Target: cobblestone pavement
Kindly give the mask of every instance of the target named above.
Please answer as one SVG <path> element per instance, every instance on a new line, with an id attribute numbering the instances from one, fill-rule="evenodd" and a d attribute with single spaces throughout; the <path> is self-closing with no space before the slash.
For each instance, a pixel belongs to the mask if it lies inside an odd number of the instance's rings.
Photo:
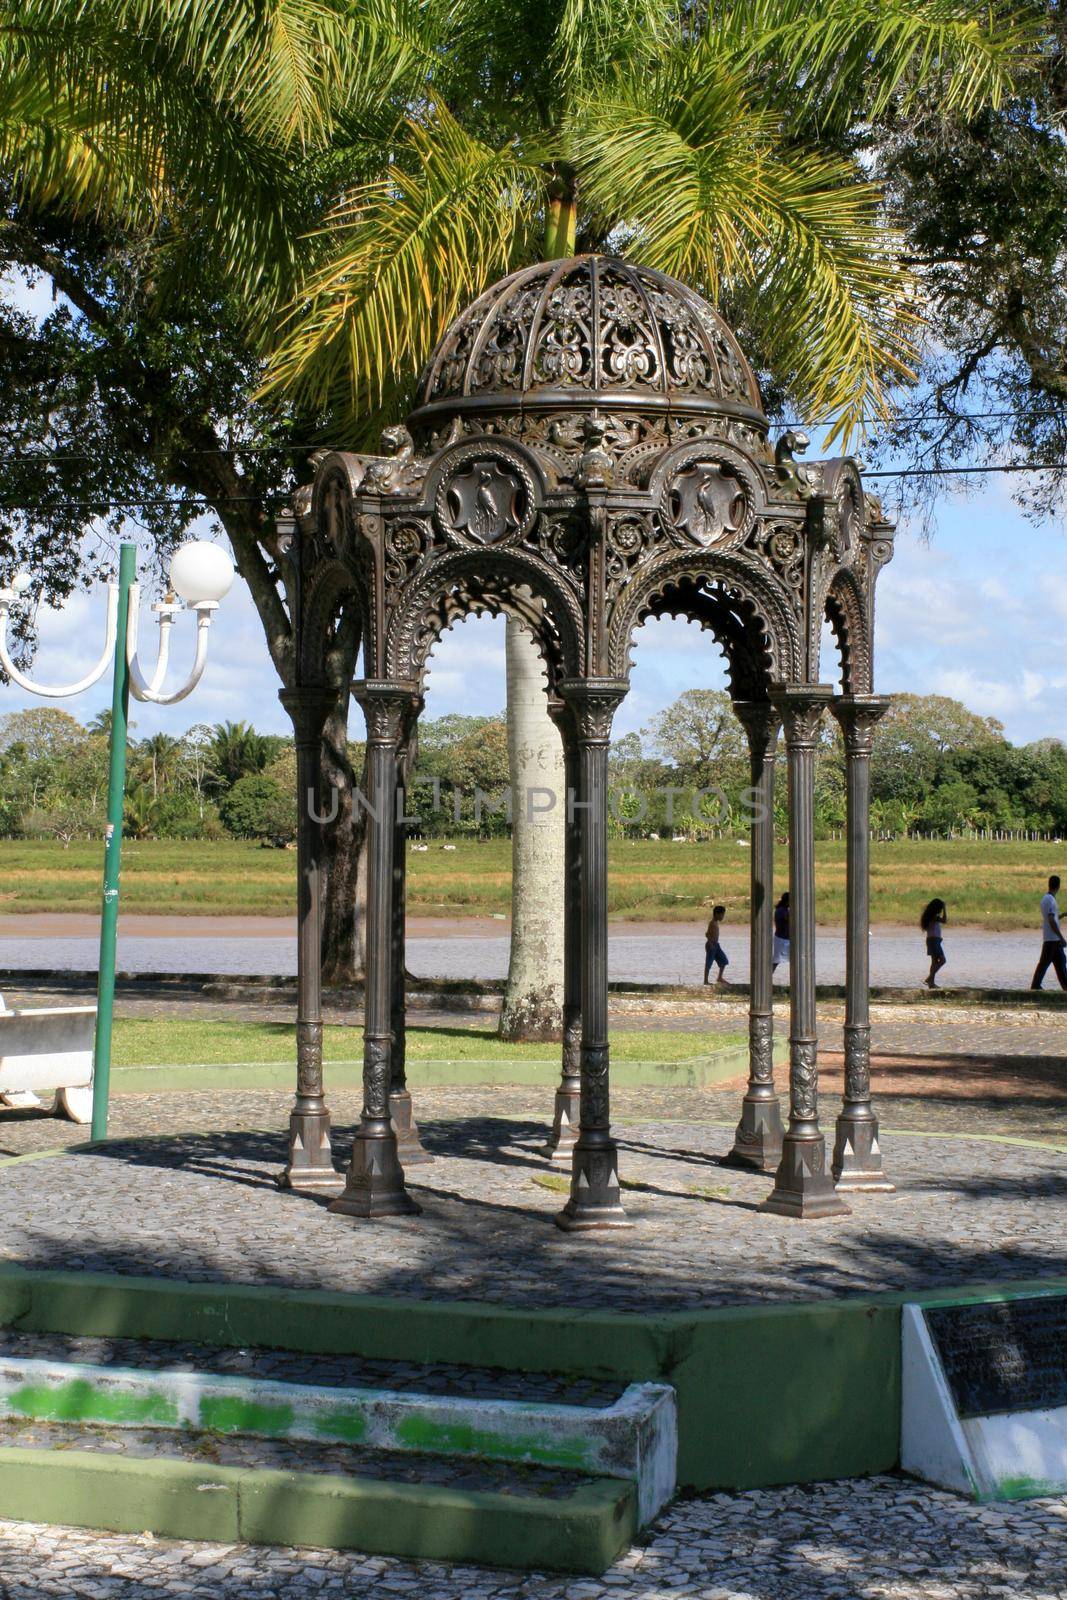
<path id="1" fill-rule="evenodd" d="M 706 1121 L 621 1123 L 621 1173 L 633 1231 L 594 1238 L 561 1234 L 553 1225 L 568 1180 L 540 1157 L 544 1122 L 504 1116 L 496 1103 L 491 1113 L 456 1119 L 423 1117 L 424 1138 L 440 1160 L 411 1170 L 409 1182 L 425 1213 L 370 1225 L 331 1215 L 315 1200 L 278 1192 L 273 1181 L 285 1153 L 280 1132 L 192 1132 L 165 1139 L 116 1138 L 105 1147 L 7 1167 L 0 1190 L 3 1256 L 42 1268 L 72 1268 L 523 1304 L 629 1309 L 677 1308 L 1067 1274 L 1067 1156 L 1045 1148 L 902 1134 L 884 1140 L 887 1164 L 899 1186 L 896 1196 L 855 1195 L 851 1215 L 808 1225 L 758 1212 L 771 1187 L 767 1177 L 721 1167 L 731 1132 Z"/>
<path id="2" fill-rule="evenodd" d="M 4 1600 L 140 1600 L 181 1596 L 186 1600 L 303 1600 L 315 1596 L 412 1596 L 419 1600 L 690 1600 L 995 1600 L 1066 1600 L 1067 1582 L 1063 1554 L 1067 1537 L 1067 1501 L 1060 1499 L 984 1507 L 892 1477 L 706 1497 L 677 1504 L 657 1521 L 643 1546 L 633 1548 L 600 1579 L 517 1573 L 311 1550 L 197 1544 L 0 1522 L 0 1597 Z"/>

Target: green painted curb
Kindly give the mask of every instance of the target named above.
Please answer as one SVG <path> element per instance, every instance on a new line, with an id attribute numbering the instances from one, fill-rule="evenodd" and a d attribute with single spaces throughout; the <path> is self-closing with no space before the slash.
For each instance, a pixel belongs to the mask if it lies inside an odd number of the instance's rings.
<path id="1" fill-rule="evenodd" d="M 464 1302 L 439 1302 L 85 1273 L 51 1273 L 0 1264 L 0 1324 L 26 1331 L 179 1340 L 224 1346 L 272 1348 L 430 1363 L 437 1362 L 670 1383 L 677 1391 L 679 1423 L 678 1487 L 701 1490 L 747 1488 L 890 1471 L 898 1462 L 900 1411 L 900 1306 L 907 1301 L 995 1297 L 1067 1289 L 1067 1279 L 965 1286 L 957 1289 L 766 1306 L 735 1306 L 702 1311 L 641 1314 L 516 1308 Z"/>
<path id="2" fill-rule="evenodd" d="M 634 1486 L 613 1480 L 584 1485 L 561 1498 L 529 1497 L 356 1477 L 210 1465 L 163 1458 L 126 1458 L 82 1452 L 15 1447 L 0 1448 L 0 1514 L 13 1519 L 132 1533 L 149 1531 L 169 1538 L 359 1549 L 366 1553 L 599 1575 L 632 1540 L 635 1532 Z"/>

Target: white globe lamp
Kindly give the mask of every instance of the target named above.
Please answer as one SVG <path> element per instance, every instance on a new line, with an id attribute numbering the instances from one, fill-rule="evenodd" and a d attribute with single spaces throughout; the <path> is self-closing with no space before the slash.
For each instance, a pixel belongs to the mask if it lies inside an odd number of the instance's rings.
<path id="1" fill-rule="evenodd" d="M 171 588 L 191 607 L 217 604 L 227 594 L 233 583 L 235 574 L 232 562 L 221 547 L 210 542 L 197 540 L 186 543 L 177 550 L 171 562 L 169 575 Z"/>

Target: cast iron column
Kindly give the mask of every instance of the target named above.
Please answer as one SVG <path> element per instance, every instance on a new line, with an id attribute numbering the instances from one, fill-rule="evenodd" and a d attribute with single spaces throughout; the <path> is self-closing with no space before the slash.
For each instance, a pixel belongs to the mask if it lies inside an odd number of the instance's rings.
<path id="1" fill-rule="evenodd" d="M 788 773 L 791 966 L 790 987 L 790 1115 L 773 1192 L 761 1209 L 804 1219 L 847 1213 L 850 1208 L 837 1196 L 826 1162 L 825 1140 L 818 1123 L 818 1084 L 815 965 L 814 792 L 814 755 L 820 720 L 833 692 L 828 686 L 813 685 L 780 689 L 773 695 L 784 722 Z"/>
<path id="2" fill-rule="evenodd" d="M 846 766 L 847 826 L 846 1010 L 844 1028 L 844 1099 L 836 1124 L 832 1169 L 838 1191 L 894 1191 L 884 1171 L 878 1137 L 878 1123 L 870 1097 L 869 941 L 869 816 L 870 756 L 875 725 L 888 708 L 889 700 L 872 696 L 839 697 L 830 707 L 844 735 Z"/>
<path id="3" fill-rule="evenodd" d="M 559 691 L 571 709 L 578 757 L 578 794 L 568 804 L 580 813 L 581 853 L 581 986 L 580 1131 L 573 1148 L 571 1197 L 555 1221 L 567 1231 L 630 1227 L 621 1205 L 617 1166 L 617 1148 L 610 1131 L 607 942 L 607 906 L 608 754 L 612 717 L 628 688 L 624 679 L 565 680 Z"/>
<path id="4" fill-rule="evenodd" d="M 363 1085 L 364 1103 L 343 1193 L 329 1205 L 330 1211 L 365 1218 L 414 1213 L 421 1209 L 407 1193 L 390 1113 L 393 955 L 393 863 L 396 828 L 397 756 L 406 721 L 413 715 L 419 696 L 415 683 L 364 680 L 353 685 L 353 692 L 363 707 L 367 721 L 368 811 L 368 878 L 366 919 L 367 933 Z"/>
<path id="5" fill-rule="evenodd" d="M 398 750 L 397 783 L 392 881 L 392 1034 L 390 1111 L 402 1166 L 432 1162 L 434 1158 L 422 1145 L 413 1112 L 411 1095 L 406 1083 L 406 877 L 407 843 L 406 794 L 413 726 L 404 729 L 402 746 Z"/>
<path id="6" fill-rule="evenodd" d="M 323 1094 L 321 985 L 321 825 L 318 820 L 322 735 L 327 719 L 338 703 L 339 693 L 323 686 L 282 690 L 279 696 L 294 725 L 297 769 L 297 1075 L 296 1096 L 290 1118 L 288 1162 L 278 1181 L 281 1187 L 310 1192 L 338 1192 L 342 1178 L 333 1165 L 330 1136 L 331 1119 Z"/>
<path id="7" fill-rule="evenodd" d="M 550 713 L 560 730 L 563 747 L 567 813 L 565 828 L 564 867 L 564 966 L 562 1044 L 562 1074 L 555 1096 L 553 1127 L 544 1151 L 553 1161 L 571 1163 L 580 1117 L 580 1084 L 582 1021 L 581 993 L 582 957 L 582 931 L 581 814 L 574 804 L 580 780 L 580 761 L 570 713 L 566 705 L 558 702 L 550 705 Z"/>
<path id="8" fill-rule="evenodd" d="M 732 1149 L 727 1159 L 732 1164 L 774 1172 L 781 1158 L 783 1130 L 780 1107 L 773 1080 L 773 1006 L 772 973 L 774 834 L 773 821 L 775 758 L 781 716 L 771 702 L 735 702 L 734 710 L 745 729 L 749 745 L 753 811 L 750 858 L 751 880 L 749 1048 L 750 1074 Z"/>

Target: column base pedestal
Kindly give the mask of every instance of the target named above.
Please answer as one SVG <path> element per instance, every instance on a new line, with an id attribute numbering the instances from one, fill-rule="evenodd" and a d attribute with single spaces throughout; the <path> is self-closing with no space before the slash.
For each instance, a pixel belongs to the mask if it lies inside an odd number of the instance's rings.
<path id="1" fill-rule="evenodd" d="M 554 1163 L 572 1164 L 573 1152 L 579 1136 L 580 1094 L 578 1089 L 556 1088 L 553 1127 L 542 1153 Z"/>
<path id="2" fill-rule="evenodd" d="M 421 1208 L 406 1191 L 403 1170 L 399 1159 L 396 1136 L 390 1123 L 371 1122 L 362 1124 L 356 1135 L 344 1192 L 327 1207 L 331 1213 L 372 1220 L 385 1217 L 420 1214 Z"/>
<path id="3" fill-rule="evenodd" d="M 290 1116 L 289 1153 L 286 1167 L 276 1180 L 280 1188 L 297 1192 L 339 1194 L 344 1182 L 343 1175 L 333 1166 L 330 1136 L 330 1116 L 328 1112 L 304 1113 L 294 1111 Z"/>
<path id="4" fill-rule="evenodd" d="M 838 1192 L 870 1192 L 893 1193 L 896 1187 L 885 1175 L 878 1138 L 878 1125 L 876 1117 L 858 1119 L 842 1115 L 837 1120 L 831 1170 Z"/>
<path id="5" fill-rule="evenodd" d="M 573 1173 L 570 1199 L 554 1221 L 562 1231 L 598 1231 L 633 1227 L 621 1204 L 617 1165 L 617 1147 L 613 1141 L 589 1149 L 583 1148 L 580 1137 L 573 1150 Z"/>
<path id="6" fill-rule="evenodd" d="M 731 1151 L 724 1159 L 724 1165 L 766 1172 L 775 1172 L 780 1164 L 784 1133 L 778 1097 L 751 1099 L 746 1095 Z"/>
<path id="7" fill-rule="evenodd" d="M 850 1214 L 850 1208 L 838 1195 L 825 1163 L 825 1143 L 821 1133 L 815 1138 L 799 1138 L 787 1133 L 783 1141 L 782 1155 L 772 1193 L 759 1209 L 764 1212 L 807 1220 Z"/>
<path id="8" fill-rule="evenodd" d="M 423 1146 L 413 1112 L 412 1097 L 407 1088 L 391 1092 L 389 1101 L 391 1120 L 397 1143 L 399 1159 L 403 1167 L 420 1164 L 428 1164 L 434 1161 L 432 1154 Z"/>

